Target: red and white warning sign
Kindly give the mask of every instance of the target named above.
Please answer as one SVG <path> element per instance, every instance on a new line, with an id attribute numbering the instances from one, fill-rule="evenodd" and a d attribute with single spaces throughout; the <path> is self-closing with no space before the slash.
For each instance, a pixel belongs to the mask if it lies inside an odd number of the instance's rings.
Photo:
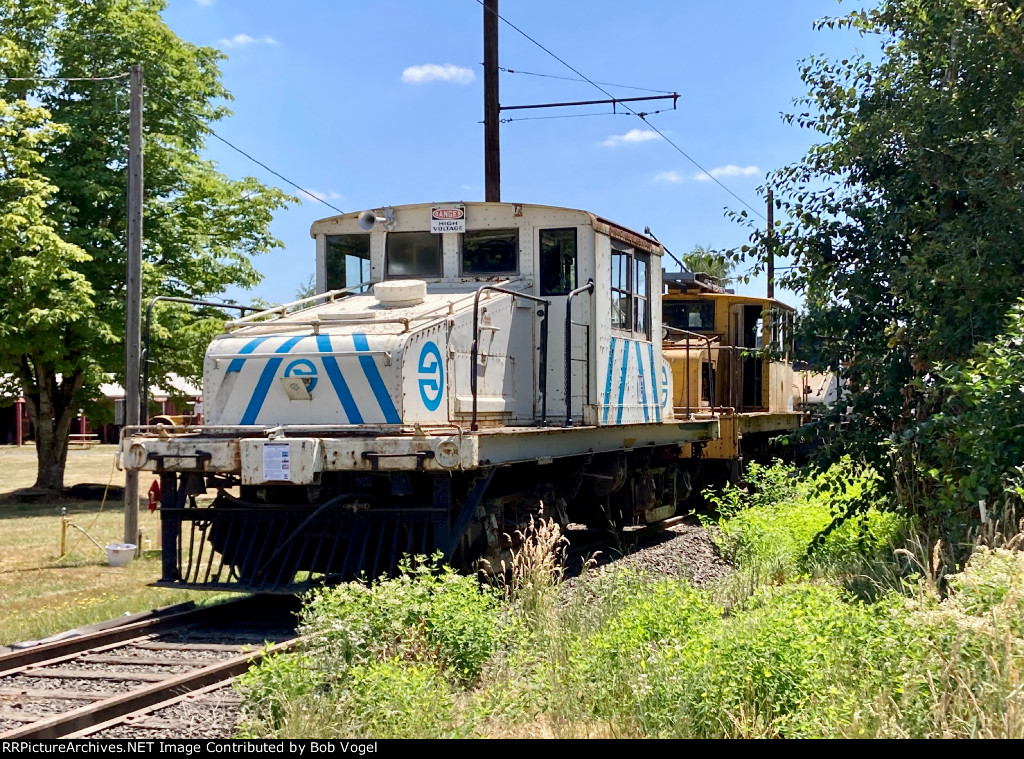
<path id="1" fill-rule="evenodd" d="M 466 215 L 465 206 L 448 206 L 444 207 L 431 207 L 431 232 L 435 234 L 448 233 L 464 233 L 466 229 Z"/>

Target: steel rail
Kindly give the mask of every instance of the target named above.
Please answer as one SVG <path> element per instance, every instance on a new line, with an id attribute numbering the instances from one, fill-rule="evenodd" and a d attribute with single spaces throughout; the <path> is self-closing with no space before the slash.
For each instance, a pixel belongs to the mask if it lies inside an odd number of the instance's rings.
<path id="1" fill-rule="evenodd" d="M 285 651 L 294 646 L 299 639 L 295 638 L 255 652 L 245 653 L 194 671 L 172 676 L 146 686 L 123 693 L 119 693 L 103 700 L 36 722 L 1 733 L 0 740 L 25 739 L 48 739 L 59 738 L 120 717 L 173 700 L 184 692 L 192 691 L 217 683 L 225 682 L 246 672 L 250 666 L 265 657 Z"/>
<path id="2" fill-rule="evenodd" d="M 30 648 L 19 649 L 0 655 L 0 675 L 8 675 L 27 666 L 65 659 L 69 656 L 95 648 L 118 643 L 196 622 L 204 622 L 226 614 L 236 614 L 249 606 L 258 605 L 257 596 L 248 596 L 242 599 L 233 600 L 201 608 L 188 610 L 72 637 L 39 644 Z"/>

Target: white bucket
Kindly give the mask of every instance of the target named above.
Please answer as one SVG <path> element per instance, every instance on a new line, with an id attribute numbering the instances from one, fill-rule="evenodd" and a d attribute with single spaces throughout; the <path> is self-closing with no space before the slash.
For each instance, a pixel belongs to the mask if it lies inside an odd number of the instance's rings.
<path id="1" fill-rule="evenodd" d="M 114 543 L 106 545 L 106 549 L 109 565 L 113 567 L 123 567 L 129 564 L 134 556 L 137 546 L 133 544 L 123 543 Z"/>

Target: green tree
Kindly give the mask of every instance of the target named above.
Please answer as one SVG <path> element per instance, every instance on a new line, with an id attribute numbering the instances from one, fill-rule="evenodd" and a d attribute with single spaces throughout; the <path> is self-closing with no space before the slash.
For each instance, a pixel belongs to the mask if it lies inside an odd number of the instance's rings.
<path id="1" fill-rule="evenodd" d="M 819 22 L 819 26 L 852 28 L 881 42 L 882 56 L 877 64 L 862 56 L 839 61 L 809 58 L 801 73 L 811 92 L 787 120 L 818 132 L 821 139 L 801 161 L 770 176 L 783 221 L 775 223 L 781 253 L 791 256 L 794 266 L 779 277 L 779 284 L 804 294 L 807 312 L 803 325 L 835 369 L 842 369 L 852 393 L 849 427 L 831 434 L 831 451 L 853 451 L 892 476 L 900 504 L 936 524 L 964 523 L 975 516 L 966 502 L 955 515 L 936 505 L 934 479 L 918 478 L 915 473 L 929 470 L 934 453 L 925 433 L 956 388 L 946 378 L 981 345 L 1004 330 L 1007 314 L 1024 288 L 1022 189 L 1024 185 L 1024 17 L 1019 3 L 984 0 L 882 0 L 878 8 Z M 754 250 L 764 250 L 764 233 L 753 233 Z"/>
<path id="2" fill-rule="evenodd" d="M 143 276 L 144 299 L 160 294 L 211 298 L 231 284 L 251 286 L 260 279 L 249 258 L 281 244 L 268 231 L 273 212 L 290 198 L 250 177 L 232 181 L 201 156 L 211 124 L 229 114 L 217 64 L 223 53 L 180 40 L 160 18 L 164 0 L 0 0 L 0 70 L 9 76 L 60 77 L 60 81 L 0 82 L 0 99 L 37 125 L 23 130 L 21 172 L 36 185 L 14 184 L 25 188 L 20 203 L 34 207 L 35 217 L 17 213 L 5 203 L 0 213 L 12 232 L 4 239 L 4 256 L 15 262 L 27 259 L 40 274 L 34 281 L 8 261 L 0 274 L 0 286 L 8 293 L 24 285 L 24 307 L 1 312 L 0 370 L 18 375 L 36 427 L 38 460 L 37 488 L 61 489 L 70 426 L 79 406 L 109 371 L 123 380 L 124 352 L 127 146 L 128 142 L 128 68 L 142 62 L 146 81 Z M 196 378 L 211 323 L 201 314 L 165 306 L 153 349 L 155 383 L 169 371 Z M 42 107 L 26 112 L 27 103 Z"/>
<path id="3" fill-rule="evenodd" d="M 315 274 L 310 274 L 304 282 L 300 284 L 295 293 L 296 300 L 298 300 L 316 295 L 316 281 Z"/>
<path id="4" fill-rule="evenodd" d="M 682 263 L 693 273 L 703 273 L 713 277 L 723 286 L 732 281 L 732 272 L 736 263 L 725 253 L 714 250 L 702 245 L 696 245 L 691 251 L 682 255 Z"/>

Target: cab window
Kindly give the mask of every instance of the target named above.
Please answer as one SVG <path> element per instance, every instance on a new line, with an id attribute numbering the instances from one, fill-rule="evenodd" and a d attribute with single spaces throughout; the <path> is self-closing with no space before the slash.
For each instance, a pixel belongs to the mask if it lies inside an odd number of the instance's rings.
<path id="1" fill-rule="evenodd" d="M 442 276 L 441 235 L 428 232 L 391 232 L 386 237 L 386 277 L 391 278 L 438 278 Z"/>
<path id="2" fill-rule="evenodd" d="M 543 229 L 539 231 L 540 253 L 539 267 L 541 296 L 567 295 L 576 288 L 577 274 L 577 228 Z"/>
<path id="3" fill-rule="evenodd" d="M 631 248 L 613 243 L 611 265 L 612 328 L 632 332 L 649 339 L 650 335 L 650 298 L 649 255 Z"/>
<path id="4" fill-rule="evenodd" d="M 663 319 L 665 325 L 679 329 L 698 332 L 714 330 L 715 306 L 714 301 L 698 300 L 675 301 L 663 300 Z"/>
<path id="5" fill-rule="evenodd" d="M 342 289 L 370 281 L 370 234 L 345 234 L 341 235 L 326 235 L 325 267 L 326 271 L 326 290 Z"/>
<path id="6" fill-rule="evenodd" d="M 519 238 L 517 229 L 486 229 L 467 231 L 462 238 L 462 276 L 502 274 L 515 274 L 518 270 Z"/>

